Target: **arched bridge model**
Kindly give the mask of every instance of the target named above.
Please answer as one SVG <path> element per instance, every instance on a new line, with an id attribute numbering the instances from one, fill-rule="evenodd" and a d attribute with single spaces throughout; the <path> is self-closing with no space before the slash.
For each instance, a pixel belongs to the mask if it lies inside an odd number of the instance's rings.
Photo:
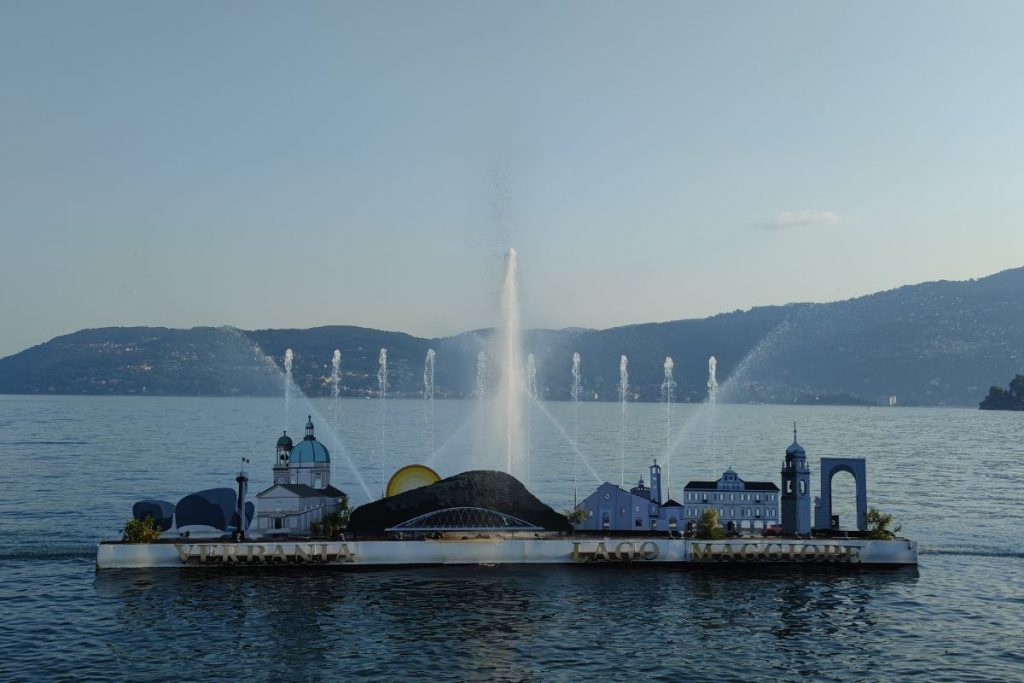
<path id="1" fill-rule="evenodd" d="M 538 527 L 511 515 L 479 507 L 456 507 L 430 512 L 416 517 L 393 527 L 387 528 L 387 532 L 447 532 L 514 531 L 543 531 L 542 527 Z"/>

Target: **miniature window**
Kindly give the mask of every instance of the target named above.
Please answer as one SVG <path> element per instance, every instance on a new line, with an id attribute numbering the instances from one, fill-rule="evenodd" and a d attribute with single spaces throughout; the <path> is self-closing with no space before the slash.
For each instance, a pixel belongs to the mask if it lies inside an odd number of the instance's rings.
<path id="1" fill-rule="evenodd" d="M 635 526 L 638 527 L 642 527 L 642 520 L 638 518 L 635 521 Z"/>
<path id="2" fill-rule="evenodd" d="M 806 492 L 806 482 L 802 480 L 799 483 L 799 490 L 800 494 L 805 494 Z"/>

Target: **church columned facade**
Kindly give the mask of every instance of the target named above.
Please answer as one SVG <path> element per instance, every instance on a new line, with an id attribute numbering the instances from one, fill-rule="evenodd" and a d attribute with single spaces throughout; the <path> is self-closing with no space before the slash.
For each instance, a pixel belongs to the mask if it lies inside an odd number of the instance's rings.
<path id="1" fill-rule="evenodd" d="M 322 521 L 325 516 L 341 510 L 347 495 L 330 484 L 331 464 L 329 450 L 315 438 L 314 427 L 310 416 L 307 422 L 303 440 L 296 446 L 286 432 L 277 440 L 275 462 L 273 468 L 273 485 L 258 494 L 257 530 L 264 534 L 282 534 L 305 535 L 309 533 L 311 523 Z"/>

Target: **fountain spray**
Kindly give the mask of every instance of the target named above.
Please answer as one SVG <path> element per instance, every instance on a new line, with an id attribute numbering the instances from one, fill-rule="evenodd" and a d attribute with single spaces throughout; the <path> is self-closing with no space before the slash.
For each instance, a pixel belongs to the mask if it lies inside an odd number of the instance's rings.
<path id="1" fill-rule="evenodd" d="M 514 467 L 521 454 L 520 433 L 522 422 L 522 403 L 525 392 L 522 385 L 525 377 L 521 356 L 521 338 L 518 289 L 518 263 L 516 249 L 509 249 L 505 256 L 505 269 L 501 292 L 502 324 L 499 333 L 499 357 L 501 365 L 501 378 L 495 407 L 497 421 L 502 429 L 506 456 L 506 469 L 509 474 L 513 474 Z"/>
<path id="2" fill-rule="evenodd" d="M 332 428 L 337 429 L 339 418 L 340 375 L 340 369 L 341 355 L 340 350 L 335 349 L 332 358 L 332 368 L 330 380 L 331 390 L 331 416 Z"/>
<path id="3" fill-rule="evenodd" d="M 532 420 L 532 407 L 538 396 L 536 380 L 536 374 L 537 370 L 534 356 L 531 352 L 527 358 L 526 370 L 527 374 L 527 417 L 526 424 L 527 428 L 526 433 L 526 477 L 527 489 L 530 484 L 531 462 L 531 442 Z"/>
<path id="4" fill-rule="evenodd" d="M 488 358 L 486 352 L 482 350 L 477 354 L 475 391 L 477 399 L 481 401 L 485 398 L 487 391 L 487 362 Z"/>
<path id="5" fill-rule="evenodd" d="M 620 374 L 619 393 L 620 397 L 621 409 L 620 440 L 620 488 L 624 488 L 624 459 L 626 435 L 626 406 L 628 399 L 629 382 L 628 373 L 628 360 L 626 355 L 621 355 L 619 368 Z"/>
<path id="6" fill-rule="evenodd" d="M 426 446 L 428 459 L 434 452 L 434 384 L 435 364 L 436 352 L 432 349 L 428 349 L 426 356 L 423 377 L 423 396 L 426 403 L 425 406 L 426 413 L 425 417 L 426 427 Z"/>
<path id="7" fill-rule="evenodd" d="M 671 486 L 672 482 L 671 467 L 671 405 L 673 393 L 676 383 L 673 376 L 674 363 L 672 357 L 666 357 L 664 363 L 664 377 L 661 389 L 666 408 L 666 449 L 667 499 L 671 499 Z"/>
<path id="8" fill-rule="evenodd" d="M 285 400 L 284 413 L 285 411 L 284 429 L 286 430 L 288 426 L 290 405 L 292 393 L 293 361 L 294 355 L 290 348 L 285 350 L 284 361 L 285 372 L 284 381 L 284 396 Z"/>
<path id="9" fill-rule="evenodd" d="M 709 377 L 707 382 L 708 396 L 708 402 L 710 409 L 710 425 L 712 445 L 712 480 L 716 480 L 717 476 L 717 444 L 715 430 L 715 416 L 718 388 L 718 384 L 716 376 L 717 362 L 716 358 L 712 355 L 709 359 L 708 364 Z"/>
<path id="10" fill-rule="evenodd" d="M 386 401 L 387 379 L 387 352 L 385 348 L 381 348 L 379 355 L 378 384 L 378 393 L 381 409 L 381 446 L 380 469 L 382 498 L 384 497 L 386 485 L 385 478 L 386 438 Z"/>
<path id="11" fill-rule="evenodd" d="M 573 478 L 574 510 L 578 505 L 578 468 L 579 436 L 579 403 L 581 391 L 581 368 L 580 370 L 581 357 L 578 352 L 574 352 L 572 356 L 572 375 L 571 396 L 573 403 L 574 427 L 574 432 L 573 449 L 574 453 L 573 462 Z"/>

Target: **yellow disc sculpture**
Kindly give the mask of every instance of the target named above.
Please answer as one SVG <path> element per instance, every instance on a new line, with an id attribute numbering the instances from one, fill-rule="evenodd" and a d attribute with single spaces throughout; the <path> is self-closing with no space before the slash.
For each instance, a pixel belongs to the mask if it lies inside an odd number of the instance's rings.
<path id="1" fill-rule="evenodd" d="M 386 489 L 386 496 L 389 497 L 435 483 L 440 480 L 439 475 L 432 469 L 424 465 L 413 464 L 401 468 L 395 472 L 388 482 Z"/>

